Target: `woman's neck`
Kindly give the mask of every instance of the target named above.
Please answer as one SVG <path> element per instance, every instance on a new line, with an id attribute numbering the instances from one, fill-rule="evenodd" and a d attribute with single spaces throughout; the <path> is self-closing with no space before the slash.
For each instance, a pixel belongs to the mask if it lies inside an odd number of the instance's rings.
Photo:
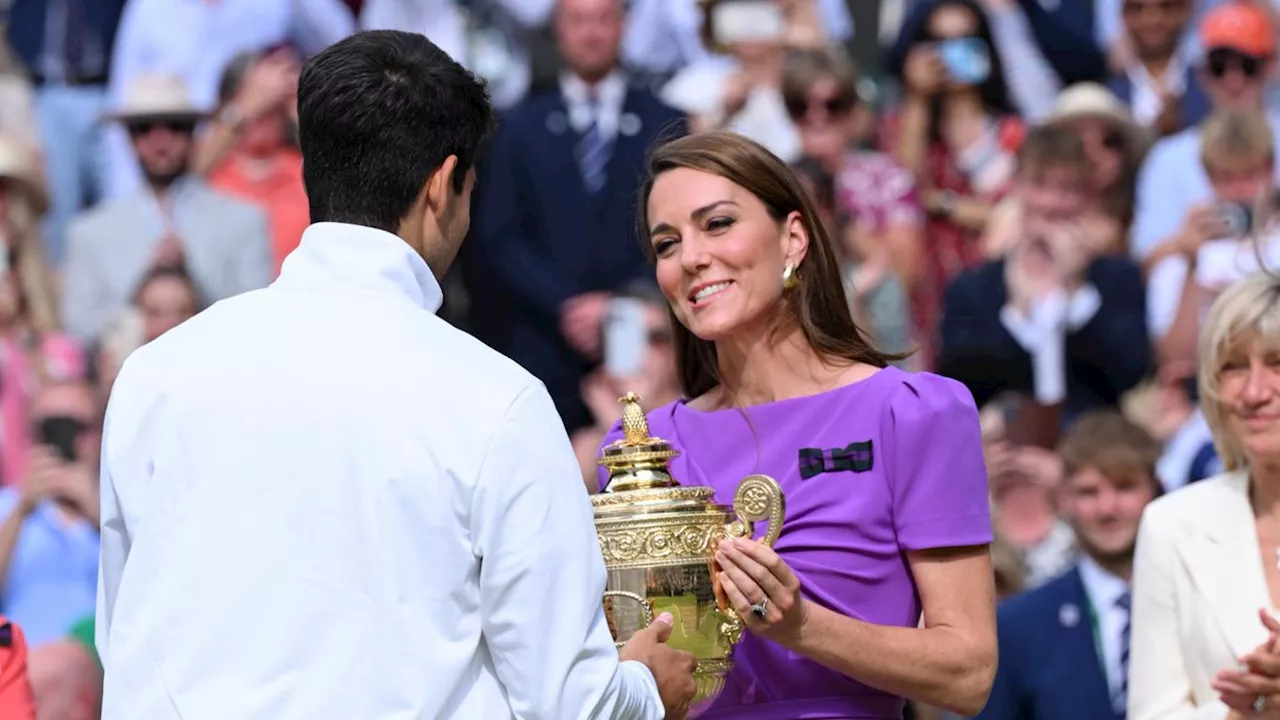
<path id="1" fill-rule="evenodd" d="M 746 407 L 807 395 L 825 389 L 833 378 L 832 368 L 822 362 L 809 345 L 799 325 L 793 323 L 775 333 L 761 332 L 748 339 L 718 342 L 716 346 L 720 383 L 714 405 Z"/>

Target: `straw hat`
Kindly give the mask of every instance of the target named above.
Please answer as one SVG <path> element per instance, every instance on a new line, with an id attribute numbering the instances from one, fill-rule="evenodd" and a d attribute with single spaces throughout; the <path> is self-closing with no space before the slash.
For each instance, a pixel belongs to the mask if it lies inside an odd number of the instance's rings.
<path id="1" fill-rule="evenodd" d="M 34 151 L 12 136 L 0 134 L 0 178 L 11 183 L 20 191 L 26 194 L 32 205 L 32 210 L 38 215 L 42 215 L 49 209 L 49 198 L 43 178 L 43 172 L 38 162 L 38 157 Z"/>
<path id="2" fill-rule="evenodd" d="M 1119 128 L 1127 135 L 1132 147 L 1142 149 L 1151 141 L 1147 131 L 1135 122 L 1127 106 L 1113 93 L 1101 84 L 1090 82 L 1081 82 L 1064 89 L 1058 96 L 1051 112 L 1045 119 L 1046 124 L 1064 123 L 1080 119 L 1092 118 L 1105 120 Z"/>
<path id="3" fill-rule="evenodd" d="M 160 120 L 195 121 L 209 114 L 193 103 L 186 83 L 181 77 L 164 75 L 144 75 L 135 79 L 127 89 L 122 104 L 107 115 L 107 119 L 126 123 L 135 121 Z"/>

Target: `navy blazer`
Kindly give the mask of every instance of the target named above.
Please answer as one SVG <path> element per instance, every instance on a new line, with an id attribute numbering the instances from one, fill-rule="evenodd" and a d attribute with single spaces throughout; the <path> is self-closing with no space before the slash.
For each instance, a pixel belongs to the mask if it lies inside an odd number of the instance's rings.
<path id="1" fill-rule="evenodd" d="M 1180 123 L 1174 132 L 1178 132 L 1186 128 L 1198 125 L 1209 113 L 1211 109 L 1210 103 L 1200 86 L 1198 75 L 1194 69 L 1188 67 L 1184 81 L 1186 90 L 1180 99 Z M 1131 105 L 1133 91 L 1132 82 L 1127 74 L 1115 74 L 1108 79 L 1107 86 L 1126 106 Z"/>
<path id="2" fill-rule="evenodd" d="M 528 97 L 504 117 L 481 167 L 473 214 L 471 238 L 464 250 L 463 273 L 471 301 L 471 326 L 477 337 L 525 367 L 547 386 L 570 432 L 591 422 L 590 414 L 580 398 L 580 380 L 592 364 L 569 347 L 560 330 L 560 306 L 571 297 L 590 291 L 614 292 L 636 278 L 652 278 L 653 270 L 639 244 L 636 223 L 637 197 L 649 150 L 660 141 L 687 133 L 683 114 L 665 105 L 647 88 L 631 85 L 623 103 L 623 115 L 639 122 L 621 122 L 608 164 L 605 188 L 594 197 L 587 192 L 574 155 L 580 136 L 570 127 L 566 105 L 559 89 Z"/>
<path id="3" fill-rule="evenodd" d="M 1069 331 L 1065 341 L 1067 381 L 1066 416 L 1071 417 L 1088 410 L 1118 405 L 1121 395 L 1143 380 L 1152 364 L 1152 350 L 1146 326 L 1146 300 L 1141 269 L 1126 257 L 1110 256 L 1095 259 L 1086 270 L 1086 279 L 1100 292 L 1101 306 L 1092 319 L 1077 330 Z M 941 354 L 939 372 L 965 383 L 980 406 L 1002 392 L 1033 393 L 1032 359 L 1000 321 L 1000 311 L 1007 301 L 1004 260 L 996 260 L 960 274 L 946 289 L 941 327 Z"/>
<path id="4" fill-rule="evenodd" d="M 38 61 L 44 48 L 49 0 L 14 0 L 7 16 L 6 33 L 8 42 L 16 54 L 31 72 L 38 74 L 39 70 Z M 110 69 L 109 65 L 115 38 L 125 0 L 83 0 L 86 22 L 102 36 L 104 54 L 103 82 Z"/>
<path id="5" fill-rule="evenodd" d="M 1109 689 L 1099 650 L 1096 646 L 1089 614 L 1087 596 L 1078 568 L 1073 569 L 1042 586 L 1009 599 L 998 608 L 997 621 L 999 664 L 994 684 L 987 704 L 975 720 L 1123 720 L 1124 714 L 1116 714 L 1110 703 Z"/>

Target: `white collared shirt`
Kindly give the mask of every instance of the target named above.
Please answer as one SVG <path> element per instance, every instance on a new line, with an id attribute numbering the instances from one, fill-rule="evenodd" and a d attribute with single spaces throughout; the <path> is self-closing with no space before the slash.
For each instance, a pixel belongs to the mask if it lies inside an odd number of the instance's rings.
<path id="1" fill-rule="evenodd" d="M 1184 52 L 1175 52 L 1165 70 L 1161 78 L 1154 78 L 1141 63 L 1134 63 L 1126 71 L 1131 84 L 1130 110 L 1136 123 L 1146 126 L 1153 124 L 1163 109 L 1161 90 L 1167 90 L 1173 98 L 1180 98 L 1185 93 L 1188 65 Z"/>
<path id="2" fill-rule="evenodd" d="M 1090 283 L 1086 283 L 1069 294 L 1064 290 L 1055 290 L 1032 304 L 1029 314 L 1024 314 L 1009 304 L 1000 310 L 1000 321 L 1014 339 L 1031 357 L 1033 372 L 1033 393 L 1038 403 L 1055 404 L 1065 400 L 1067 393 L 1067 381 L 1066 334 L 1080 329 L 1097 314 L 1102 302 L 1099 291 Z"/>
<path id="3" fill-rule="evenodd" d="M 1119 606 L 1119 599 L 1131 590 L 1127 581 L 1107 571 L 1086 555 L 1082 555 L 1078 565 L 1085 592 L 1095 617 L 1098 641 L 1102 644 L 1099 649 L 1111 697 L 1116 697 L 1124 673 L 1121 664 L 1121 639 L 1128 613 Z"/>
<path id="4" fill-rule="evenodd" d="M 625 75 L 619 71 L 614 71 L 592 87 L 575 74 L 568 72 L 562 73 L 560 77 L 561 90 L 569 117 L 570 126 L 578 133 L 584 133 L 595 120 L 605 142 L 615 139 L 619 127 L 627 92 L 627 83 Z M 596 102 L 593 108 L 592 99 Z"/>
<path id="5" fill-rule="evenodd" d="M 396 236 L 366 227 L 324 223 L 311 226 L 272 286 L 221 302 L 132 354 L 121 368 L 106 415 L 102 462 L 102 547 L 96 637 L 105 672 L 103 720 L 222 718 L 242 720 L 311 720 L 315 718 L 498 719 L 662 718 L 663 710 L 653 677 L 639 662 L 620 662 L 601 609 L 605 570 L 574 454 L 546 389 L 525 370 L 435 316 L 443 296 L 427 264 Z"/>

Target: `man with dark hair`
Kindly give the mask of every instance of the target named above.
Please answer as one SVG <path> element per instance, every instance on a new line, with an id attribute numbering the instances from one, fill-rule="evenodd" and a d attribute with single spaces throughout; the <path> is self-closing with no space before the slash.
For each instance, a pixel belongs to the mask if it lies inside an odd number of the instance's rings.
<path id="1" fill-rule="evenodd" d="M 1130 613 L 1130 580 L 1139 522 L 1146 506 L 1163 491 L 1154 470 L 1162 448 L 1145 431 L 1114 411 L 1096 411 L 1082 415 L 1067 433 L 1058 448 L 1062 463 L 1056 489 L 1060 514 L 1073 527 L 1082 556 L 1077 565 L 1055 580 L 1005 602 L 997 612 L 1001 662 L 988 704 L 977 720 L 1035 720 L 1039 718 L 1094 720 L 1123 720 L 1126 714 Z"/>
<path id="2" fill-rule="evenodd" d="M 442 278 L 467 232 L 475 156 L 493 122 L 484 87 L 420 34 L 368 31 L 338 43 L 308 62 L 300 79 L 298 123 L 313 223 L 271 287 L 221 302 L 130 355 L 117 377 L 107 416 L 102 467 L 102 553 L 96 637 L 105 672 L 104 719 L 207 717 L 265 720 L 325 718 L 681 718 L 693 696 L 693 656 L 664 646 L 672 618 L 665 614 L 616 651 L 601 608 L 605 571 L 573 452 L 546 389 L 523 369 L 436 317 Z"/>
<path id="3" fill-rule="evenodd" d="M 1089 210 L 1088 163 L 1083 144 L 1068 129 L 1052 126 L 1033 128 L 1024 143 L 1011 195 L 1012 217 L 1000 258 L 959 274 L 945 291 L 940 372 L 967 384 L 980 407 L 1000 393 L 1011 392 L 1028 397 L 1037 406 L 1070 418 L 1089 410 L 1116 406 L 1121 395 L 1144 379 L 1151 362 L 1150 343 L 1134 341 L 1146 335 L 1142 274 L 1134 262 L 1107 252 L 1107 234 L 1101 233 Z"/>

